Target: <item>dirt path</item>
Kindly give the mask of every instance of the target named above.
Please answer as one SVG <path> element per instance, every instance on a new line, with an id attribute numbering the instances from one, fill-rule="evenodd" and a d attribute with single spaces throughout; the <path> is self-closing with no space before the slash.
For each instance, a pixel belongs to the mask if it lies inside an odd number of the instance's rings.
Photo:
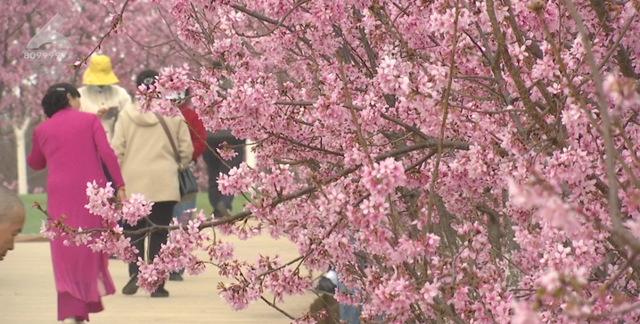
<path id="1" fill-rule="evenodd" d="M 118 291 L 115 295 L 104 298 L 105 311 L 91 316 L 91 323 L 100 324 L 187 324 L 202 324 L 206 323 L 225 324 L 255 323 L 262 324 L 284 324 L 292 322 L 273 309 L 261 302 L 256 302 L 247 310 L 235 312 L 217 295 L 216 284 L 222 280 L 215 269 L 210 268 L 203 275 L 195 277 L 186 276 L 184 282 L 168 282 L 166 288 L 170 291 L 171 297 L 164 299 L 153 299 L 141 292 L 133 296 L 124 296 Z M 17 243 L 15 250 L 9 253 L 5 261 L 0 262 L 0 324 L 44 324 L 57 322 L 57 303 L 48 243 L 44 242 Z M 233 240 L 236 244 L 236 253 L 243 259 L 254 260 L 259 253 L 272 255 L 279 252 L 284 261 L 294 258 L 298 255 L 294 246 L 288 241 L 274 241 L 267 234 L 244 242 Z M 280 307 L 297 317 L 307 310 L 314 296 L 310 294 L 289 299 Z M 110 270 L 117 287 L 121 289 L 128 279 L 126 265 L 120 261 L 111 260 Z"/>

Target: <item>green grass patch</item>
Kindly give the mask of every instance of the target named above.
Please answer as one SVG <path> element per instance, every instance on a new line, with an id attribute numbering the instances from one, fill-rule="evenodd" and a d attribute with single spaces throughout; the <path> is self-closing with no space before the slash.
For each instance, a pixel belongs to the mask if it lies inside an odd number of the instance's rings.
<path id="1" fill-rule="evenodd" d="M 26 209 L 26 219 L 22 234 L 25 235 L 30 235 L 39 234 L 42 222 L 46 217 L 44 214 L 33 206 L 35 202 L 39 202 L 43 209 L 46 210 L 46 194 L 30 194 L 26 195 L 21 195 L 21 199 Z M 206 215 L 211 215 L 213 209 L 208 200 L 208 193 L 201 193 L 197 195 L 196 207 L 198 210 L 203 209 Z M 233 202 L 232 209 L 234 214 L 242 211 L 244 205 L 246 201 L 243 196 L 238 196 Z"/>
<path id="2" fill-rule="evenodd" d="M 33 206 L 35 202 L 39 202 L 43 209 L 46 210 L 46 194 L 30 194 L 26 195 L 21 195 L 20 197 L 25 207 L 26 214 L 26 218 L 22 233 L 25 235 L 31 235 L 39 233 L 42 222 L 46 217 L 43 213 L 34 207 Z"/>

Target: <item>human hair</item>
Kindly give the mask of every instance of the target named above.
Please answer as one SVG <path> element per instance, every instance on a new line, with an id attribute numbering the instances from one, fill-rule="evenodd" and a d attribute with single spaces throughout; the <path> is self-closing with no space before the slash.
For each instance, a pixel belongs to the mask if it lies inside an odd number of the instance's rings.
<path id="1" fill-rule="evenodd" d="M 70 84 L 66 83 L 59 83 L 53 85 L 48 89 L 41 102 L 45 115 L 50 118 L 56 113 L 61 110 L 69 107 L 69 101 L 67 95 L 68 93 L 74 98 L 80 98 L 80 93 L 75 87 Z"/>
<path id="2" fill-rule="evenodd" d="M 16 211 L 19 209 L 24 209 L 23 204 L 19 197 L 12 191 L 7 188 L 0 186 L 0 224 L 4 224 L 8 223 L 12 221 L 11 216 L 15 215 Z"/>
<path id="3" fill-rule="evenodd" d="M 143 85 L 148 89 L 149 86 L 155 84 L 156 81 L 156 77 L 160 74 L 156 71 L 154 70 L 145 70 L 141 72 L 140 72 L 136 78 L 136 87 L 140 87 L 138 86 Z"/>

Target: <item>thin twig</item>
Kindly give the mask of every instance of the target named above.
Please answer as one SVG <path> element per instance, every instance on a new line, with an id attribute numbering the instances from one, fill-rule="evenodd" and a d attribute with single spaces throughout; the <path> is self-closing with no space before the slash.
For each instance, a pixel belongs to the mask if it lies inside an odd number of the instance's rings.
<path id="1" fill-rule="evenodd" d="M 130 1 L 131 0 L 126 0 L 123 4 L 122 8 L 120 13 L 114 16 L 112 25 L 110 29 L 101 37 L 98 43 L 89 54 L 83 57 L 79 62 L 79 64 L 72 65 L 73 68 L 78 69 L 83 65 L 84 65 L 91 55 L 102 46 L 103 41 L 111 34 L 111 32 L 115 31 L 118 27 L 123 21 L 123 15 Z"/>
<path id="2" fill-rule="evenodd" d="M 259 297 L 268 305 L 276 310 L 290 319 L 294 321 L 297 319 L 282 309 L 277 306 L 276 304 L 269 301 L 265 298 L 263 296 Z"/>
<path id="3" fill-rule="evenodd" d="M 311 0 L 302 0 L 294 5 L 276 24 L 273 28 L 269 30 L 265 33 L 260 35 L 245 35 L 238 33 L 238 35 L 247 38 L 259 38 L 267 36 L 271 34 L 281 27 L 290 14 L 292 14 L 296 9 L 304 4 L 308 3 Z"/>
<path id="4" fill-rule="evenodd" d="M 598 67 L 596 64 L 591 45 L 590 39 L 581 16 L 577 11 L 576 7 L 571 0 L 564 0 L 565 4 L 569 10 L 581 37 L 585 53 L 585 57 L 588 62 L 591 69 L 592 78 L 595 84 L 598 106 L 604 129 L 602 133 L 604 139 L 606 156 L 605 160 L 609 189 L 609 213 L 615 230 L 622 230 L 622 221 L 620 217 L 620 203 L 618 197 L 618 189 L 617 176 L 615 168 L 615 146 L 611 134 L 611 121 L 608 113 L 606 100 Z"/>
<path id="5" fill-rule="evenodd" d="M 352 122 L 353 122 L 356 129 L 356 135 L 359 142 L 368 160 L 370 167 L 374 164 L 371 156 L 366 142 L 363 136 L 361 127 L 357 119 L 357 116 L 353 108 L 353 104 L 344 69 L 343 63 L 343 59 L 339 51 L 336 56 L 337 56 L 338 65 L 340 76 L 342 81 L 345 98 L 347 107 L 351 107 L 350 110 Z"/>
<path id="6" fill-rule="evenodd" d="M 459 11 L 459 0 L 456 0 L 455 7 L 456 14 L 454 19 L 453 34 L 453 44 L 451 50 L 449 65 L 449 74 L 447 83 L 447 87 L 444 94 L 443 113 L 442 121 L 440 131 L 440 137 L 437 148 L 437 154 L 429 190 L 429 200 L 427 210 L 427 229 L 431 230 L 431 221 L 434 204 L 436 182 L 437 182 L 439 167 L 442 157 L 444 145 L 445 131 L 449 108 L 449 96 L 451 91 L 453 79 L 455 72 L 455 58 L 458 41 L 458 24 L 460 12 Z"/>

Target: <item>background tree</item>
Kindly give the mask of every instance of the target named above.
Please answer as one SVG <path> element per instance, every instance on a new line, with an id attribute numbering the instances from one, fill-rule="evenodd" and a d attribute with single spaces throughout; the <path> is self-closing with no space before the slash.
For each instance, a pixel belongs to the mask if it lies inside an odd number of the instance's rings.
<path id="1" fill-rule="evenodd" d="M 0 10 L 13 13 L 0 16 L 0 22 L 4 28 L 0 35 L 1 53 L 0 72 L 3 76 L 0 80 L 0 128 L 4 136 L 13 137 L 15 154 L 7 152 L 2 155 L 15 156 L 17 187 L 20 194 L 28 193 L 28 182 L 26 162 L 26 153 L 32 127 L 42 120 L 40 101 L 44 92 L 53 83 L 65 81 L 80 87 L 85 65 L 80 63 L 74 70 L 73 65 L 77 61 L 83 62 L 92 53 L 106 54 L 112 58 L 114 71 L 121 80 L 121 85 L 133 94 L 135 90 L 134 78 L 137 73 L 146 68 L 158 68 L 173 64 L 181 64 L 188 59 L 171 30 L 174 20 L 166 10 L 159 6 L 150 11 L 147 4 L 136 3 L 117 7 L 113 4 L 104 4 L 98 0 L 78 1 L 74 0 L 54 1 L 11 0 L 0 3 Z M 55 52 L 70 50 L 70 55 L 58 61 L 25 58 L 24 53 L 31 39 L 41 30 L 53 30 L 45 27 L 57 14 L 61 17 L 62 24 L 55 30 L 71 44 L 71 49 L 62 48 L 55 42 L 45 45 L 40 49 Z M 131 17 L 129 25 L 120 24 L 123 13 Z M 118 34 L 123 37 L 107 37 Z M 8 160 L 2 163 L 12 163 Z"/>
<path id="2" fill-rule="evenodd" d="M 57 10 L 68 11 L 68 7 L 62 2 L 59 6 L 52 2 L 20 1 L 5 1 L 0 6 L 1 11 L 7 13 L 15 13 L 0 16 L 0 21 L 3 31 L 0 35 L 0 42 L 2 46 L 2 56 L 0 66 L 2 77 L 0 81 L 0 106 L 2 113 L 0 119 L 0 127 L 3 131 L 4 136 L 13 135 L 15 142 L 19 191 L 26 194 L 27 186 L 25 145 L 25 136 L 27 131 L 32 124 L 40 119 L 39 99 L 29 93 L 42 93 L 47 88 L 47 82 L 56 79 L 56 72 L 52 68 L 52 64 L 23 58 L 24 53 L 31 38 L 35 36 L 39 28 L 44 26 L 55 16 L 47 14 Z"/>

